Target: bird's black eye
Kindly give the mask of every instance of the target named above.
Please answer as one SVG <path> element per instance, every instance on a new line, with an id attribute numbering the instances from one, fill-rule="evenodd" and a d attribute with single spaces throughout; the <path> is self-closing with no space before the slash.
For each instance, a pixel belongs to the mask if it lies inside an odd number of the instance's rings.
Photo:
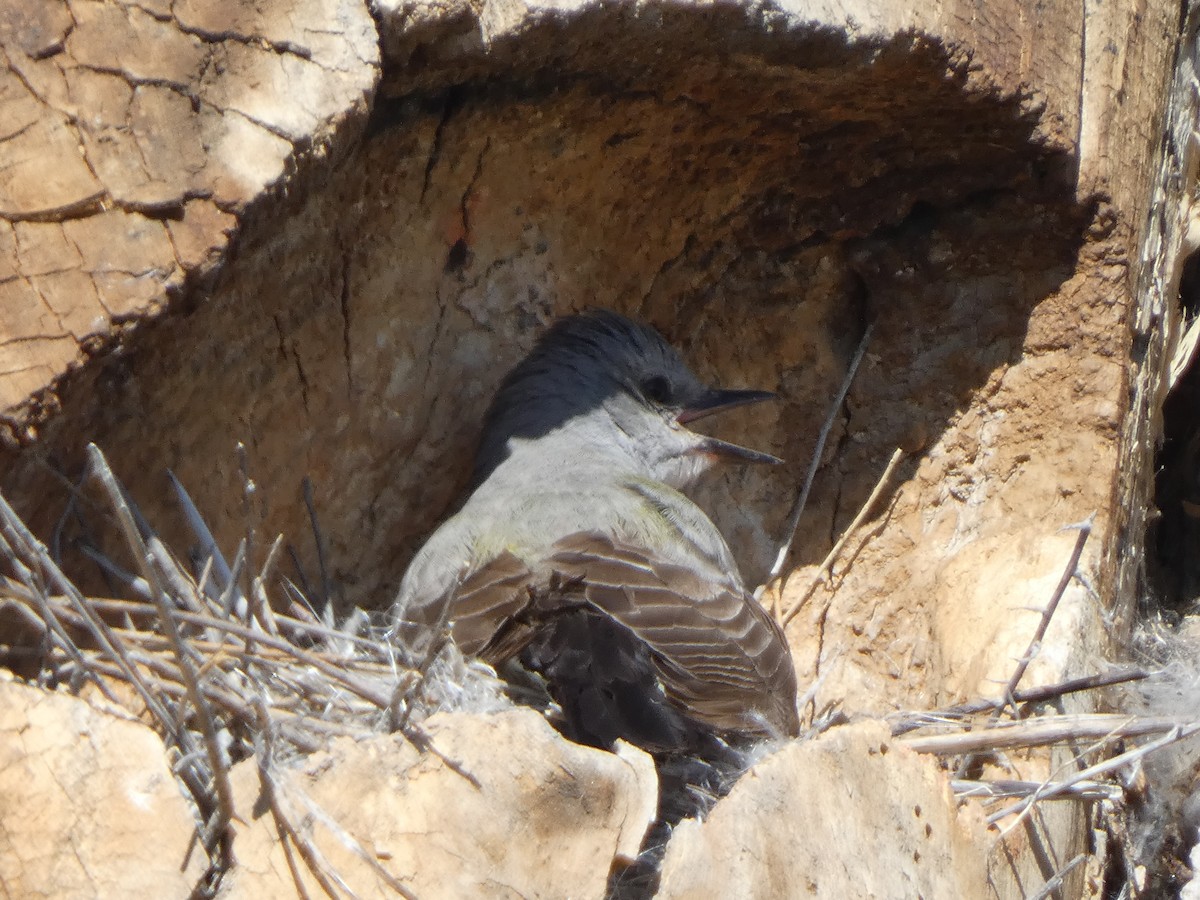
<path id="1" fill-rule="evenodd" d="M 663 376 L 652 376 L 641 383 L 641 392 L 646 399 L 661 405 L 668 405 L 672 397 L 672 386 L 669 380 Z"/>

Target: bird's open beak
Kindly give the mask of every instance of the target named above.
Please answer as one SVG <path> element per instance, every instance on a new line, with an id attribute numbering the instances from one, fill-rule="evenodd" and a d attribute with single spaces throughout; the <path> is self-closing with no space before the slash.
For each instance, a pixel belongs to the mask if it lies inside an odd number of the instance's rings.
<path id="1" fill-rule="evenodd" d="M 770 391 L 750 390 L 733 390 L 709 389 L 703 396 L 683 410 L 678 416 L 677 421 L 684 425 L 716 413 L 738 407 L 768 400 L 775 399 L 776 395 Z"/>
<path id="2" fill-rule="evenodd" d="M 678 423 L 685 426 L 699 419 L 730 409 L 775 398 L 775 394 L 768 391 L 710 389 L 700 398 L 681 411 L 677 418 Z M 697 451 L 744 462 L 780 464 L 782 460 L 770 454 L 750 449 L 706 435 Z"/>

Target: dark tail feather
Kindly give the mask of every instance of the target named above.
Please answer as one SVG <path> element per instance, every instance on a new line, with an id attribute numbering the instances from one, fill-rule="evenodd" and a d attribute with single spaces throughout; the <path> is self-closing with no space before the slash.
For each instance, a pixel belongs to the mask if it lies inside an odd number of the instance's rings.
<path id="1" fill-rule="evenodd" d="M 552 695 L 562 710 L 564 733 L 577 742 L 608 748 L 619 738 L 653 752 L 682 751 L 697 738 L 698 729 L 668 702 L 658 682 L 657 672 L 646 644 L 609 616 L 587 609 L 576 609 L 557 615 L 545 625 L 521 656 L 525 665 L 545 677 Z"/>

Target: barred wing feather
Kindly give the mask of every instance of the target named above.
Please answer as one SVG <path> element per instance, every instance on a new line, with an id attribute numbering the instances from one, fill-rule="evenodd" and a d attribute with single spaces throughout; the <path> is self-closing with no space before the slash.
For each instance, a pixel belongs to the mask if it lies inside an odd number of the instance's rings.
<path id="1" fill-rule="evenodd" d="M 653 559 L 643 550 L 591 531 L 562 538 L 544 565 L 566 579 L 576 579 L 587 602 L 626 627 L 650 647 L 666 695 L 697 720 L 719 730 L 762 731 L 794 735 L 798 730 L 795 675 L 789 648 L 778 624 L 734 579 L 715 577 L 674 563 Z"/>

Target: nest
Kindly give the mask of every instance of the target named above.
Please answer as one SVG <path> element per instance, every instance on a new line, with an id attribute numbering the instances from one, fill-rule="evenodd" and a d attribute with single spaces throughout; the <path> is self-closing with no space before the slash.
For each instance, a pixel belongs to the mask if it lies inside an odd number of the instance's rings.
<path id="1" fill-rule="evenodd" d="M 388 626 L 357 610 L 335 627 L 327 606 L 318 613 L 293 582 L 273 576 L 283 540 L 276 540 L 259 572 L 249 573 L 245 539 L 229 566 L 184 490 L 175 483 L 182 505 L 207 555 L 199 572 L 191 573 L 147 526 L 123 492 L 102 453 L 93 444 L 88 459 L 141 574 L 132 575 L 93 548 L 88 553 L 135 596 L 131 599 L 84 597 L 4 499 L 0 496 L 0 553 L 16 576 L 0 581 L 0 605 L 14 608 L 41 638 L 41 647 L 21 648 L 40 657 L 35 681 L 46 687 L 95 692 L 109 702 L 130 710 L 159 733 L 173 759 L 173 769 L 199 820 L 199 842 L 211 862 L 200 895 L 212 895 L 231 860 L 233 804 L 228 775 L 231 764 L 253 755 L 257 758 L 262 790 L 279 827 L 319 883 L 336 897 L 335 879 L 316 855 L 276 787 L 276 767 L 323 747 L 330 737 L 400 732 L 422 752 L 433 753 L 469 781 L 473 777 L 439 751 L 419 723 L 438 709 L 484 708 L 503 703 L 490 669 L 464 661 L 446 634 L 437 635 L 421 659 L 412 659 L 390 639 Z M 366 851 L 361 855 L 404 897 L 409 892 Z"/>
<path id="2" fill-rule="evenodd" d="M 46 687 L 96 693 L 142 718 L 158 732 L 172 755 L 173 769 L 197 815 L 199 844 L 209 856 L 208 872 L 196 895 L 213 895 L 232 859 L 230 765 L 254 756 L 264 797 L 282 837 L 330 897 L 342 896 L 344 886 L 307 837 L 300 800 L 290 798 L 279 768 L 322 747 L 332 737 L 399 732 L 421 752 L 434 754 L 466 780 L 473 777 L 436 747 L 421 724 L 434 710 L 495 708 L 507 704 L 490 669 L 464 660 L 444 632 L 417 658 L 395 643 L 386 624 L 358 610 L 335 624 L 326 605 L 315 608 L 302 589 L 276 572 L 283 539 L 276 539 L 258 572 L 249 571 L 246 540 L 228 565 L 181 485 L 175 489 L 201 550 L 194 565 L 184 565 L 159 539 L 126 497 L 98 448 L 89 447 L 89 466 L 138 572 L 132 574 L 93 548 L 89 553 L 130 594 L 125 599 L 85 597 L 7 503 L 0 497 L 0 552 L 13 574 L 0 583 L 0 607 L 17 611 L 37 638 L 6 650 L 36 656 L 34 680 Z M 1114 837 L 1127 881 L 1139 865 L 1121 840 L 1134 769 L 1146 755 L 1200 730 L 1200 723 L 1160 716 L 1032 714 L 1064 696 L 1149 677 L 1143 669 L 1121 668 L 1036 689 L 1021 689 L 1020 682 L 1065 588 L 1072 579 L 1091 526 L 1083 522 L 1078 543 L 1035 636 L 999 700 L 980 700 L 940 711 L 896 714 L 892 733 L 914 750 L 940 755 L 954 772 L 950 785 L 958 796 L 992 805 L 986 819 L 1003 836 L 1047 801 L 1093 802 Z M 1071 763 L 1040 783 L 1003 778 L 1005 753 L 1051 744 L 1071 747 Z M 403 897 L 410 893 L 372 854 L 360 848 L 362 858 Z M 814 711 L 810 736 L 832 725 L 838 716 Z M 1046 882 L 1051 891 L 1086 858 L 1080 855 Z M 871 499 L 859 519 L 867 521 Z"/>

